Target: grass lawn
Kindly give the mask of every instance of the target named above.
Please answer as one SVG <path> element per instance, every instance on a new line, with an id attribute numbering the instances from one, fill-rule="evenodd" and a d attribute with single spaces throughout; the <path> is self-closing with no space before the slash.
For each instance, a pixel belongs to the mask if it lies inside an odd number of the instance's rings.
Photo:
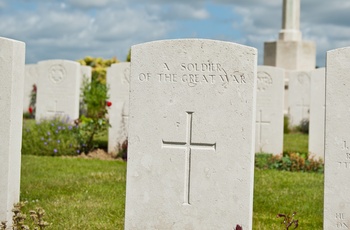
<path id="1" fill-rule="evenodd" d="M 286 152 L 293 152 L 304 153 L 308 153 L 308 136 L 307 134 L 299 133 L 290 133 L 288 134 L 284 134 L 284 146 L 283 151 Z"/>
<path id="2" fill-rule="evenodd" d="M 66 229 L 123 229 L 124 213 L 126 163 L 118 161 L 111 161 L 95 160 L 74 158 L 50 157 L 23 155 L 22 160 L 21 191 L 21 201 L 28 201 L 26 209 L 33 209 L 36 207 L 42 207 L 47 213 L 47 219 L 52 225 L 49 229 L 65 230 Z"/>
<path id="3" fill-rule="evenodd" d="M 42 157 L 26 155 L 22 157 L 21 200 L 27 201 L 26 210 L 42 207 L 47 213 L 46 220 L 53 224 L 49 229 L 85 229 L 123 229 L 124 216 L 126 163 L 118 161 L 106 161 L 94 159 L 51 157 Z M 323 209 L 323 174 L 274 171 L 276 170 L 255 170 L 254 206 L 253 229 L 284 229 L 280 223 L 282 219 L 275 218 L 278 213 L 288 214 L 294 211 L 298 212 L 295 218 L 299 220 L 299 229 L 322 229 Z"/>

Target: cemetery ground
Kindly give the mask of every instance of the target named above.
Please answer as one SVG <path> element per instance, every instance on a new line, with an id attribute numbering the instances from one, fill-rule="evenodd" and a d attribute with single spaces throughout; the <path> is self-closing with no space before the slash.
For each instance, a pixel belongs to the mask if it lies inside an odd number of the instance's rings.
<path id="1" fill-rule="evenodd" d="M 59 157 L 23 155 L 22 160 L 21 189 L 21 201 L 28 202 L 23 209 L 23 213 L 41 206 L 46 212 L 45 220 L 52 224 L 46 229 L 123 229 L 124 223 L 125 194 L 126 182 L 126 167 L 127 163 L 120 160 L 87 159 L 79 157 Z M 266 155 L 257 155 L 256 160 L 254 191 L 254 202 L 253 229 L 286 229 L 281 223 L 283 219 L 277 218 L 277 214 L 288 214 L 297 213 L 295 217 L 299 222 L 299 229 L 322 229 L 323 219 L 323 173 L 309 172 L 298 172 L 280 171 L 272 169 L 263 169 L 266 162 Z M 303 153 L 307 152 L 307 145 L 308 135 L 299 133 L 285 134 L 285 150 Z M 98 142 L 106 147 L 107 139 L 106 134 L 99 137 Z M 25 121 L 24 128 L 29 124 Z"/>

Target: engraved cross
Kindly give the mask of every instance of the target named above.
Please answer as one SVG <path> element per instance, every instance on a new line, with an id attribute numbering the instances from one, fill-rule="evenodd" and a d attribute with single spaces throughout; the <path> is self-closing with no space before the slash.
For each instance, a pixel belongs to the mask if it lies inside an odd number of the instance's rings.
<path id="1" fill-rule="evenodd" d="M 64 111 L 57 111 L 57 100 L 55 100 L 54 109 L 52 110 L 47 110 L 47 113 L 55 115 L 60 114 L 64 114 Z"/>
<path id="2" fill-rule="evenodd" d="M 184 189 L 184 205 L 190 205 L 190 191 L 191 185 L 190 181 L 191 169 L 191 150 L 194 149 L 207 150 L 211 150 L 216 151 L 216 143 L 196 143 L 192 142 L 192 124 L 193 113 L 195 112 L 186 112 L 187 114 L 186 140 L 186 142 L 180 142 L 166 141 L 162 140 L 162 148 L 177 148 L 184 149 L 186 154 L 185 165 Z"/>

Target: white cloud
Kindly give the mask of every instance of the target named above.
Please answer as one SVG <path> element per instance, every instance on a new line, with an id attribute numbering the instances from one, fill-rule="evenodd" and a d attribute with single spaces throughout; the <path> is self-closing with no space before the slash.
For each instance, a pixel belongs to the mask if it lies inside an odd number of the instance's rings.
<path id="1" fill-rule="evenodd" d="M 5 1 L 6 0 L 0 0 L 0 9 L 2 9 L 6 7 L 7 5 Z"/>
<path id="2" fill-rule="evenodd" d="M 203 35 L 213 39 L 233 40 L 240 43 L 258 48 L 260 64 L 262 61 L 263 45 L 265 41 L 276 40 L 281 27 L 282 1 L 270 0 L 218 0 L 214 1 L 196 0 L 180 0 L 176 1 L 164 0 L 54 0 L 50 1 L 44 0 L 12 0 L 0 0 L 1 19 L 0 30 L 3 36 L 25 41 L 27 45 L 27 61 L 34 62 L 47 58 L 60 58 L 77 59 L 87 55 L 109 57 L 116 55 L 123 60 L 131 45 L 142 42 L 168 38 Z M 304 39 L 316 41 L 317 47 L 317 59 L 319 64 L 324 62 L 325 54 L 327 50 L 349 45 L 350 17 L 350 2 L 342 0 L 333 0 L 331 5 L 327 0 L 310 0 L 301 2 L 301 28 Z M 231 9 L 232 15 L 221 17 L 219 9 Z M 214 30 L 220 27 L 224 24 L 232 25 L 231 29 Z M 200 25 L 210 21 L 210 26 L 206 27 Z M 25 9 L 30 5 L 30 11 Z M 209 10 L 208 6 L 215 6 Z M 6 11 L 2 8 L 6 6 Z M 217 34 L 212 33 L 217 30 Z"/>
<path id="3" fill-rule="evenodd" d="M 151 14 L 147 11 L 140 11 L 139 9 L 129 8 L 110 7 L 98 10 L 91 15 L 77 9 L 73 10 L 62 8 L 58 10 L 54 7 L 43 6 L 35 14 L 27 12 L 16 13 L 16 18 L 10 14 L 4 15 L 0 15 L 0 20 L 5 23 L 0 23 L 0 31 L 4 31 L 3 36 L 12 38 L 26 42 L 27 48 L 27 63 L 31 63 L 45 59 L 60 58 L 74 60 L 82 58 L 88 55 L 109 58 L 116 56 L 121 60 L 125 60 L 128 51 L 131 45 L 141 42 L 155 40 L 166 36 L 169 27 L 156 16 Z"/>
<path id="4" fill-rule="evenodd" d="M 209 13 L 204 7 L 205 6 L 191 6 L 183 4 L 178 4 L 171 6 L 169 12 L 163 17 L 169 18 L 167 19 L 172 18 L 173 20 L 180 19 L 196 19 L 201 20 L 209 18 L 210 14 Z"/>
<path id="5" fill-rule="evenodd" d="M 121 1 L 117 0 L 67 0 L 67 2 L 73 6 L 80 8 L 93 8 L 97 7 L 98 8 L 107 7 L 113 4 L 114 3 L 121 3 Z"/>

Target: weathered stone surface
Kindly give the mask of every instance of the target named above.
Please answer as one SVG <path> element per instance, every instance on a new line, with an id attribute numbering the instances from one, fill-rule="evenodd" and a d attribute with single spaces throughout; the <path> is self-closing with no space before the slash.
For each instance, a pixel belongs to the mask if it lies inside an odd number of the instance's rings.
<path id="1" fill-rule="evenodd" d="M 24 83 L 25 49 L 25 44 L 22 42 L 0 37 L 0 109 L 0 131 L 1 129 L 0 138 L 0 221 L 8 221 L 9 225 L 12 223 L 12 211 L 13 205 L 19 201 L 20 189 L 21 148 L 22 140 L 22 127 Z"/>
<path id="2" fill-rule="evenodd" d="M 350 96 L 349 92 L 350 80 L 350 47 L 343 48 L 332 50 L 327 52 L 326 79 L 326 114 L 325 119 L 326 123 L 325 132 L 325 163 L 324 206 L 324 229 L 350 229 L 350 182 L 349 178 L 350 162 L 350 109 Z"/>
<path id="3" fill-rule="evenodd" d="M 284 100 L 284 79 L 285 71 L 281 68 L 266 66 L 258 66 L 257 79 L 257 92 L 256 115 L 256 129 L 255 152 L 261 152 L 277 154 L 281 154 L 283 151 L 283 124 L 284 116 L 283 112 Z"/>
<path id="4" fill-rule="evenodd" d="M 129 138 L 127 180 L 125 229 L 231 229 L 239 224 L 245 229 L 252 229 L 252 215 L 254 160 L 255 115 L 257 56 L 256 49 L 232 43 L 211 40 L 191 39 L 158 41 L 132 46 L 130 90 Z"/>
<path id="5" fill-rule="evenodd" d="M 109 92 L 110 98 L 108 99 L 112 102 L 112 106 L 109 109 L 109 119 L 111 126 L 108 131 L 108 152 L 116 152 L 122 143 L 127 139 L 128 133 L 129 102 L 129 92 L 130 70 L 130 63 L 127 62 L 114 64 L 107 70 L 107 82 L 109 86 Z"/>
<path id="6" fill-rule="evenodd" d="M 310 110 L 309 133 L 309 139 L 308 148 L 309 152 L 312 156 L 319 157 L 324 159 L 324 139 L 325 117 L 325 68 L 319 68 L 311 72 L 310 79 L 311 79 L 310 102 Z"/>
<path id="7" fill-rule="evenodd" d="M 310 71 L 288 71 L 286 74 L 288 75 L 289 83 L 288 94 L 289 92 L 288 99 L 289 99 L 288 104 L 288 108 L 289 122 L 291 126 L 297 126 L 301 124 L 300 122 L 304 119 L 309 120 L 310 100 Z"/>
<path id="8" fill-rule="evenodd" d="M 79 118 L 79 104 L 81 81 L 81 74 L 80 64 L 77 62 L 65 60 L 49 60 L 45 61 L 38 62 L 39 77 L 38 82 L 37 97 L 36 120 L 37 120 L 59 116 L 67 117 L 72 120 Z"/>

